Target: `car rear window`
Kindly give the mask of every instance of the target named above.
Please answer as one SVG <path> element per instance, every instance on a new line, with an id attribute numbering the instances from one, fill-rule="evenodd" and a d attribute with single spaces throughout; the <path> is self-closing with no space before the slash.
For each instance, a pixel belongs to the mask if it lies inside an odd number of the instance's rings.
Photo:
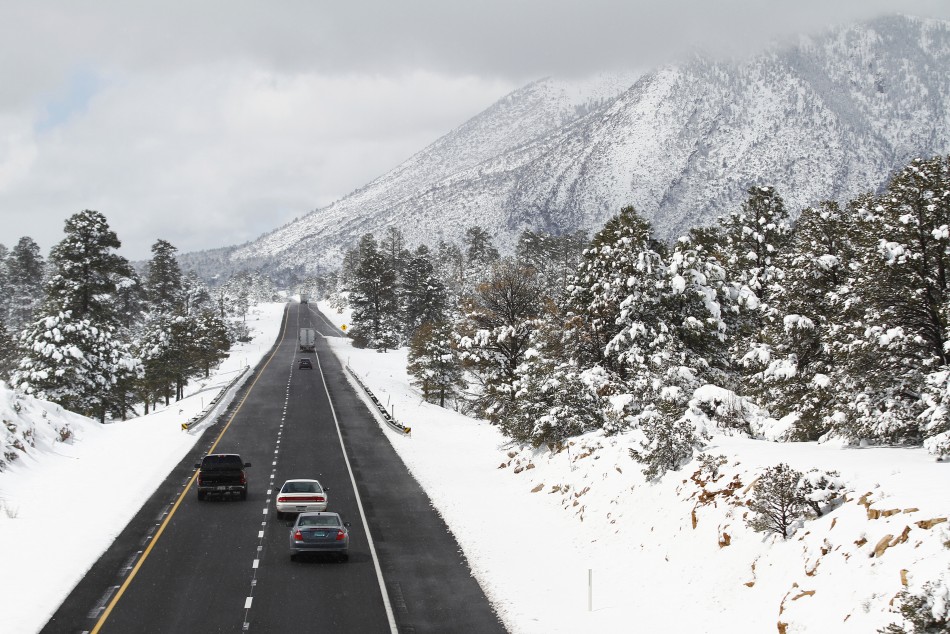
<path id="1" fill-rule="evenodd" d="M 280 491 L 283 493 L 322 493 L 322 490 L 317 482 L 286 482 Z"/>
<path id="2" fill-rule="evenodd" d="M 207 470 L 230 470 L 243 468 L 243 462 L 240 456 L 234 455 L 209 455 L 204 458 L 201 464 L 201 468 Z"/>
<path id="3" fill-rule="evenodd" d="M 299 518 L 299 526 L 341 526 L 338 516 L 305 516 Z"/>

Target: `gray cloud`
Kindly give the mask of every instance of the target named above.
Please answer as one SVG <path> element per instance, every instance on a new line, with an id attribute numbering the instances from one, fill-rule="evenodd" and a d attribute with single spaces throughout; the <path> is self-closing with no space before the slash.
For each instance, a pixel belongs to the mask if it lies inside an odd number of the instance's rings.
<path id="1" fill-rule="evenodd" d="M 22 235 L 31 235 L 46 249 L 60 239 L 64 218 L 86 207 L 104 212 L 124 243 L 126 256 L 145 259 L 155 238 L 167 239 L 184 251 L 240 243 L 328 203 L 380 175 L 517 86 L 544 75 L 579 76 L 602 70 L 650 67 L 699 49 L 717 55 L 741 55 L 776 40 L 891 11 L 950 19 L 950 4 L 943 1 L 776 2 L 761 0 L 626 2 L 599 0 L 490 0 L 475 3 L 392 1 L 350 3 L 289 0 L 274 3 L 223 1 L 143 3 L 109 0 L 81 4 L 65 0 L 7 5 L 0 31 L 7 54 L 0 57 L 0 242 L 10 246 Z"/>

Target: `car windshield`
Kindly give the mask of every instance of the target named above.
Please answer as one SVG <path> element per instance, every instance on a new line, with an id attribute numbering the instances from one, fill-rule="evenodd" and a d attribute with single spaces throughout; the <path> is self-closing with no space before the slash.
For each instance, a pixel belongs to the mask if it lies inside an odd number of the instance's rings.
<path id="1" fill-rule="evenodd" d="M 330 526 L 337 527 L 341 525 L 338 516 L 300 516 L 298 526 Z"/>
<path id="2" fill-rule="evenodd" d="M 280 491 L 283 493 L 321 493 L 322 489 L 318 482 L 286 482 Z"/>

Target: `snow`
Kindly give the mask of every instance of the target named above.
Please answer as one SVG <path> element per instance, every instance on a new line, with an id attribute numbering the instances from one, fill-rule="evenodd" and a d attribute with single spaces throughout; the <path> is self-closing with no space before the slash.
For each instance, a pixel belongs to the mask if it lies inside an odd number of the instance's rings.
<path id="1" fill-rule="evenodd" d="M 781 621 L 789 633 L 870 632 L 898 619 L 890 600 L 904 587 L 920 593 L 925 582 L 943 580 L 939 593 L 945 593 L 950 567 L 950 550 L 943 545 L 950 537 L 946 489 L 950 463 L 938 463 L 922 449 L 844 447 L 827 443 L 776 443 L 715 434 L 706 453 L 726 457 L 715 477 L 694 463 L 648 484 L 628 452 L 636 434 L 586 433 L 557 452 L 512 446 L 493 425 L 423 402 L 407 381 L 405 349 L 383 353 L 352 348 L 346 339 L 330 339 L 330 347 L 378 396 L 393 404 L 399 422 L 412 428 L 411 437 L 381 428 L 457 538 L 480 584 L 510 631 L 522 633 L 591 632 L 774 632 Z M 0 475 L 0 497 L 13 512 L 0 513 L 0 542 L 31 545 L 53 499 L 44 491 L 65 481 L 77 482 L 75 499 L 54 498 L 69 513 L 86 518 L 67 559 L 32 547 L 4 553 L 4 573 L 0 578 L 0 631 L 37 632 L 66 594 L 196 438 L 177 429 L 182 416 L 173 408 L 149 417 L 103 427 L 51 410 L 50 421 L 75 426 L 77 440 L 69 445 L 39 438 L 35 452 Z M 788 540 L 753 532 L 742 519 L 752 483 L 765 468 L 783 462 L 800 471 L 837 471 L 846 499 L 819 518 L 805 521 Z M 261 308 L 257 343 L 232 355 L 232 368 L 255 360 L 277 333 L 280 306 Z M 122 466 L 119 461 L 147 443 L 154 450 L 135 457 L 137 479 L 109 489 L 108 505 L 101 483 Z M 731 392 L 707 385 L 693 394 L 694 401 L 721 407 L 740 406 Z M 349 315 L 320 307 L 337 324 L 349 323 Z M 24 398 L 21 416 L 46 407 Z M 195 393 L 176 407 L 199 409 Z M 0 392 L 0 407 L 7 408 L 12 398 L 8 391 Z M 505 539 L 498 539 L 498 519 L 506 524 Z"/>

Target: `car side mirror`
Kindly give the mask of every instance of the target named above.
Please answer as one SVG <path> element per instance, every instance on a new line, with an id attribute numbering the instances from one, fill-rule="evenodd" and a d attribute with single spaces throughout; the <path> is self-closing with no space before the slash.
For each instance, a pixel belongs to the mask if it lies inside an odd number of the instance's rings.
<path id="1" fill-rule="evenodd" d="M 195 463 L 194 466 L 196 469 L 200 468 L 200 463 Z"/>
<path id="2" fill-rule="evenodd" d="M 351 524 L 350 522 L 344 522 L 343 525 L 348 528 L 352 525 Z"/>
<path id="3" fill-rule="evenodd" d="M 244 467 L 250 467 L 252 466 L 250 462 L 246 462 L 245 464 L 244 462 Z"/>
<path id="4" fill-rule="evenodd" d="M 323 488 L 324 492 L 329 492 L 330 490 L 330 488 L 325 486 Z"/>

